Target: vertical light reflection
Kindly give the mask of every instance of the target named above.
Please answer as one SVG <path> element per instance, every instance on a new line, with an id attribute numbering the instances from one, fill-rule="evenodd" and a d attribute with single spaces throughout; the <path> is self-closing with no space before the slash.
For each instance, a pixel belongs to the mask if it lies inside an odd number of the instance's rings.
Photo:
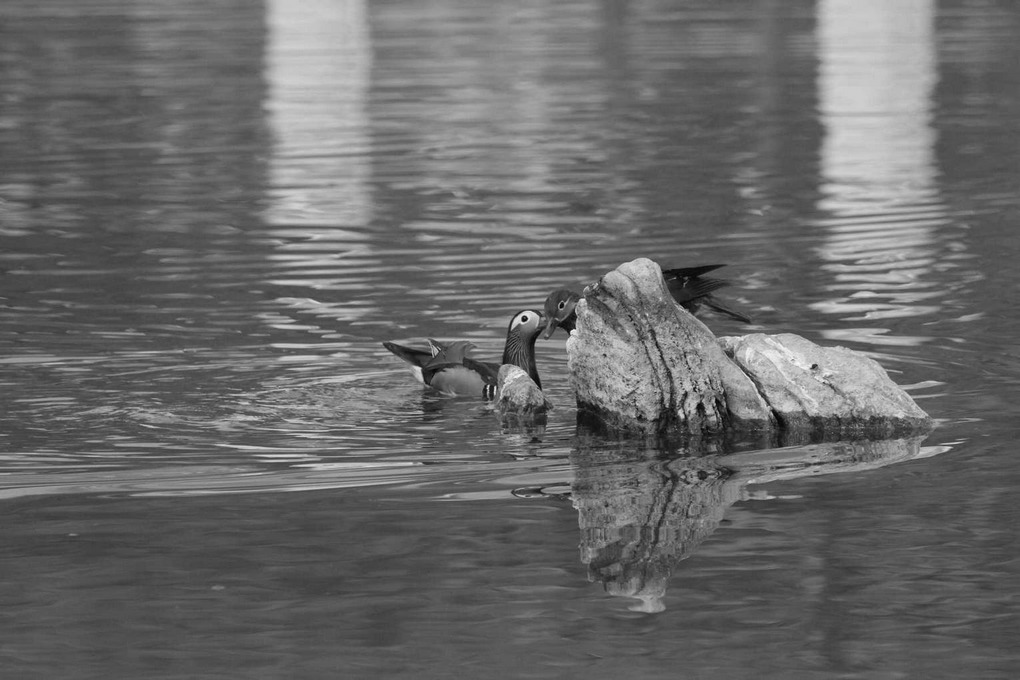
<path id="1" fill-rule="evenodd" d="M 841 295 L 814 307 L 849 318 L 876 319 L 927 314 L 939 309 L 929 301 L 939 294 L 934 269 L 938 259 L 937 228 L 947 221 L 937 195 L 931 96 L 938 75 L 934 41 L 934 9 L 932 0 L 820 0 L 818 5 L 819 83 L 820 113 L 825 130 L 821 153 L 821 169 L 824 182 L 819 207 L 831 217 L 819 221 L 826 234 L 819 253 L 837 281 L 830 288 Z M 857 335 L 872 335 L 867 341 L 904 343 L 904 338 L 881 340 L 872 337 L 886 329 L 856 330 Z"/>
<path id="2" fill-rule="evenodd" d="M 365 226 L 371 217 L 371 204 L 367 180 L 370 172 L 367 106 L 371 60 L 366 0 L 267 0 L 268 42 L 266 60 L 267 99 L 265 105 L 275 142 L 270 167 L 270 199 L 265 218 L 270 225 L 324 225 Z"/>
<path id="3" fill-rule="evenodd" d="M 262 322 L 278 331 L 290 331 L 298 347 L 308 347 L 313 354 L 326 346 L 337 348 L 336 323 L 360 319 L 371 306 L 360 294 L 367 284 L 355 271 L 372 250 L 367 227 L 372 217 L 369 117 L 367 111 L 371 69 L 371 49 L 366 0 L 267 0 L 266 114 L 273 137 L 272 153 L 268 165 L 269 185 L 264 219 L 276 248 L 268 258 L 274 269 L 268 283 L 293 292 L 274 300 L 279 307 L 263 313 Z M 330 291 L 319 300 L 318 291 Z"/>
<path id="4" fill-rule="evenodd" d="M 932 0 L 900 0 L 892 4 L 881 0 L 822 0 L 819 4 L 820 106 L 826 131 L 822 149 L 823 171 L 829 186 L 821 207 L 837 213 L 873 212 L 877 202 L 882 207 L 905 203 L 910 204 L 931 195 L 934 176 L 934 132 L 931 126 L 931 94 L 936 80 Z"/>

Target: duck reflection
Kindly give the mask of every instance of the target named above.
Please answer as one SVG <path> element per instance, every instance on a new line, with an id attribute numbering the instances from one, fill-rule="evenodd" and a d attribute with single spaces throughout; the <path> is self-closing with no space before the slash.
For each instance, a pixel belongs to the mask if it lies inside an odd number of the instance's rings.
<path id="1" fill-rule="evenodd" d="M 750 498 L 747 485 L 821 474 L 860 471 L 942 452 L 933 448 L 921 449 L 922 436 L 908 439 L 827 443 L 724 455 L 708 452 L 703 444 L 683 447 L 664 457 L 662 448 L 622 443 L 607 446 L 604 440 L 580 440 L 570 455 L 574 476 L 570 492 L 579 517 L 581 561 L 588 566 L 589 580 L 601 582 L 610 595 L 636 599 L 632 610 L 654 613 L 664 610 L 668 581 L 677 564 L 690 555 L 716 530 L 731 504 Z"/>

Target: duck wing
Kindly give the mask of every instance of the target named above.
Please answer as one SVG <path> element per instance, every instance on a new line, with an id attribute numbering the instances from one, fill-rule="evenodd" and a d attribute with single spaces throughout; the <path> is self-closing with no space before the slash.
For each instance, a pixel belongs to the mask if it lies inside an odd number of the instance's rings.
<path id="1" fill-rule="evenodd" d="M 494 362 L 480 361 L 466 356 L 463 361 L 463 366 L 479 374 L 487 384 L 496 385 L 497 381 L 500 364 Z"/>
<path id="2" fill-rule="evenodd" d="M 714 311 L 744 323 L 752 323 L 751 319 L 742 313 L 728 307 L 717 300 L 711 293 L 730 284 L 729 280 L 709 278 L 700 278 L 705 274 L 725 266 L 716 264 L 696 267 L 663 270 L 663 275 L 669 290 L 675 301 L 689 311 L 695 313 L 702 304 Z"/>
<path id="3" fill-rule="evenodd" d="M 705 265 L 693 267 L 666 269 L 662 270 L 663 275 L 667 280 L 673 278 L 693 278 L 698 277 L 720 268 L 727 266 L 722 264 L 714 264 L 712 265 Z"/>
<path id="4" fill-rule="evenodd" d="M 445 394 L 458 395 L 477 395 L 486 396 L 486 386 L 490 383 L 488 363 L 475 360 L 467 355 L 476 347 L 473 343 L 465 341 L 457 341 L 447 345 L 422 367 L 423 382 Z M 496 384 L 493 377 L 492 384 Z"/>
<path id="5" fill-rule="evenodd" d="M 400 345 L 396 343 L 386 341 L 382 343 L 385 348 L 403 360 L 411 364 L 412 366 L 420 368 L 433 359 L 435 355 L 431 350 L 427 350 Z"/>
<path id="6" fill-rule="evenodd" d="M 715 298 L 709 295 L 701 300 L 703 304 L 716 312 L 720 313 L 740 322 L 747 323 L 752 323 L 751 318 L 737 311 L 720 304 Z"/>
<path id="7" fill-rule="evenodd" d="M 707 297 L 714 291 L 730 285 L 727 280 L 708 278 L 675 278 L 666 280 L 667 288 L 674 299 L 678 304 L 685 306 L 689 303 L 696 303 Z"/>

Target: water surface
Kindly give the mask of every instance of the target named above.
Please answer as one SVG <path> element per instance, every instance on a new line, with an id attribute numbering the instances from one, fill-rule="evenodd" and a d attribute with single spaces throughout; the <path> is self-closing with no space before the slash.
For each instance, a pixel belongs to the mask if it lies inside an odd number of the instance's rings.
<path id="1" fill-rule="evenodd" d="M 1016 406 L 1020 386 L 1018 249 L 1020 141 L 1020 10 L 1004 2 L 871 1 L 456 4 L 350 0 L 173 2 L 11 0 L 0 6 L 0 498 L 7 520 L 0 531 L 0 664 L 11 677 L 277 678 L 284 677 L 784 678 L 1011 677 L 1019 673 Z M 576 427 L 561 334 L 538 347 L 540 370 L 554 409 L 541 439 L 504 431 L 485 404 L 425 394 L 381 340 L 470 339 L 484 356 L 498 356 L 507 320 L 561 284 L 586 282 L 639 255 L 673 266 L 729 262 L 727 299 L 755 318 L 750 330 L 718 316 L 704 319 L 719 334 L 793 331 L 819 343 L 847 345 L 877 358 L 940 424 L 928 439 L 868 446 L 670 450 L 602 440 Z"/>

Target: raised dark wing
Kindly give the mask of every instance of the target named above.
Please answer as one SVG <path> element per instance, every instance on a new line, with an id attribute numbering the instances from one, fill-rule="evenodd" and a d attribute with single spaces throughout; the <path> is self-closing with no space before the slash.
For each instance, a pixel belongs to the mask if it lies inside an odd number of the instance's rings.
<path id="1" fill-rule="evenodd" d="M 722 264 L 714 264 L 712 265 L 706 265 L 695 267 L 667 269 L 663 269 L 663 275 L 667 280 L 671 278 L 691 278 L 698 277 L 725 266 L 727 266 Z"/>
<path id="2" fill-rule="evenodd" d="M 382 343 L 384 347 L 400 358 L 414 366 L 421 367 L 433 359 L 433 355 L 431 351 L 403 346 L 392 342 L 386 341 Z"/>

